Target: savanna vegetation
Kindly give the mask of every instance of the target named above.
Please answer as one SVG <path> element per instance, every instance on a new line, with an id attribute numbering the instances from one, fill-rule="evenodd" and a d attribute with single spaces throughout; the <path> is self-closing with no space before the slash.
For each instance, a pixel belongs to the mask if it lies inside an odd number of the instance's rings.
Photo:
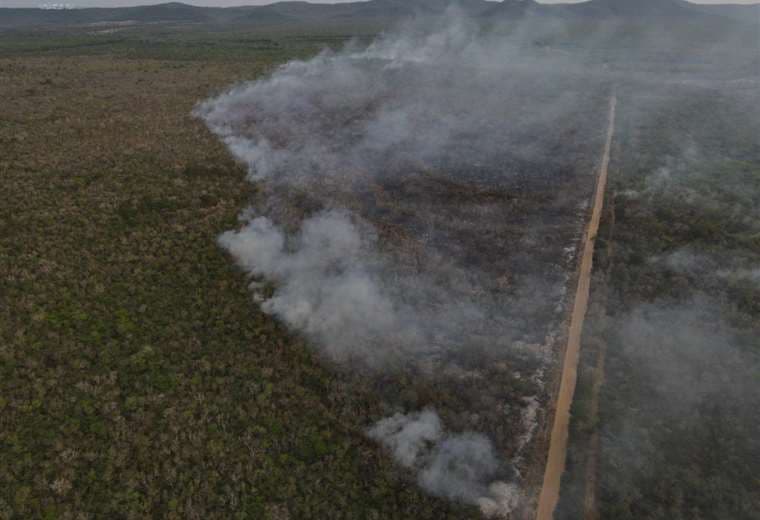
<path id="1" fill-rule="evenodd" d="M 260 77 L 284 62 L 375 34 L 378 26 L 227 27 L 222 29 L 186 23 L 79 27 L 0 32 L 0 336 L 0 519 L 75 518 L 445 519 L 478 518 L 478 510 L 425 495 L 363 431 L 375 420 L 397 410 L 379 397 L 392 384 L 395 404 L 411 410 L 434 404 L 454 429 L 478 420 L 498 442 L 517 433 L 505 418 L 523 415 L 519 397 L 537 393 L 535 382 L 514 376 L 517 362 L 494 364 L 452 392 L 405 372 L 372 380 L 327 366 L 305 341 L 262 312 L 252 300 L 247 279 L 216 244 L 219 233 L 236 227 L 238 213 L 257 193 L 222 144 L 191 113 L 196 103 L 236 83 Z M 665 83 L 660 69 L 677 62 L 679 74 L 709 71 L 711 63 L 679 56 L 641 64 L 623 49 L 608 70 L 618 83 L 619 111 L 605 214 L 597 245 L 595 279 L 571 434 L 570 471 L 564 484 L 564 518 L 581 518 L 589 487 L 596 490 L 595 509 L 601 519 L 751 519 L 760 508 L 758 399 L 760 311 L 760 159 L 758 95 L 752 82 Z M 369 199 L 387 236 L 399 238 L 419 207 L 442 198 L 499 199 L 517 217 L 510 236 L 535 256 L 513 251 L 514 265 L 563 275 L 574 258 L 557 259 L 566 238 L 584 215 L 573 196 L 588 195 L 593 176 L 575 182 L 593 169 L 602 136 L 608 90 L 606 85 L 574 114 L 585 121 L 534 133 L 557 138 L 555 161 L 537 164 L 530 184 L 518 178 L 506 190 L 463 193 L 463 186 L 428 179 L 382 187 L 386 192 Z M 552 55 L 576 50 L 562 40 L 528 43 Z M 525 320 L 511 325 L 541 342 L 544 330 Z M 528 481 L 540 482 L 542 453 L 537 447 Z M 482 261 L 493 268 L 506 260 L 489 248 Z M 589 61 L 606 63 L 610 54 L 580 51 Z M 646 84 L 630 84 L 635 69 L 647 69 Z M 544 301 L 533 317 L 560 313 Z M 472 419 L 466 410 L 506 408 Z M 493 281 L 511 291 L 509 275 Z M 391 223 L 392 211 L 409 218 Z"/>
<path id="2" fill-rule="evenodd" d="M 214 242 L 219 233 L 235 226 L 237 214 L 252 194 L 243 171 L 191 113 L 196 102 L 236 82 L 257 77 L 289 58 L 310 55 L 324 46 L 344 41 L 346 32 L 318 36 L 228 34 L 209 43 L 202 34 L 164 32 L 162 27 L 96 35 L 72 32 L 0 34 L 0 177 L 3 185 L 0 230 L 0 518 L 408 518 L 475 518 L 475 511 L 422 494 L 362 432 L 371 417 L 381 416 L 367 388 L 324 367 L 300 339 L 289 334 L 251 301 L 245 278 Z"/>

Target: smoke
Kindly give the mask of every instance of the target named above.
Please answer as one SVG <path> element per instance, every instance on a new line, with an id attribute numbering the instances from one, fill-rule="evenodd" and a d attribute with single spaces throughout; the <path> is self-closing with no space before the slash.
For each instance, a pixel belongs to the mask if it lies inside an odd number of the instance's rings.
<path id="1" fill-rule="evenodd" d="M 610 250 L 606 312 L 592 320 L 604 331 L 601 339 L 606 347 L 604 379 L 600 404 L 599 513 L 604 518 L 751 518 L 760 506 L 755 481 L 759 460 L 760 404 L 755 388 L 760 367 L 757 345 L 758 260 L 757 91 L 750 93 L 733 83 L 712 81 L 673 86 L 664 84 L 642 93 L 629 86 L 619 121 L 617 164 L 610 182 L 620 190 L 614 200 L 614 220 L 610 220 Z"/>
<path id="2" fill-rule="evenodd" d="M 397 414 L 380 421 L 368 431 L 369 437 L 379 442 L 392 452 L 394 458 L 400 465 L 418 471 L 418 482 L 421 487 L 434 495 L 479 506 L 486 516 L 502 516 L 508 514 L 516 507 L 519 497 L 516 487 L 497 479 L 504 470 L 492 444 L 485 436 L 470 432 L 458 434 L 446 434 L 439 416 L 432 410 L 405 415 Z"/>
<path id="3" fill-rule="evenodd" d="M 760 358 L 753 344 L 754 338 L 726 323 L 720 302 L 703 296 L 686 302 L 660 301 L 642 305 L 614 318 L 611 348 L 615 349 L 609 368 L 616 376 L 615 396 L 610 397 L 603 433 L 604 472 L 603 492 L 610 507 L 645 496 L 649 498 L 670 481 L 685 486 L 708 487 L 710 482 L 729 481 L 731 489 L 691 501 L 689 511 L 716 512 L 718 517 L 732 517 L 737 510 L 755 511 L 760 503 L 751 483 L 760 451 L 756 435 L 760 428 L 756 383 L 760 368 Z M 640 507 L 643 512 L 652 505 L 648 502 Z M 689 481 L 699 474 L 697 482 Z"/>
<path id="4" fill-rule="evenodd" d="M 371 350 L 379 338 L 390 339 L 386 333 L 391 333 L 397 344 L 410 344 L 417 333 L 413 317 L 391 299 L 381 286 L 362 257 L 363 250 L 367 245 L 345 212 L 328 210 L 304 221 L 299 234 L 288 249 L 285 234 L 266 217 L 255 218 L 239 231 L 230 231 L 219 237 L 220 244 L 231 252 L 240 265 L 254 275 L 276 282 L 277 288 L 271 298 L 261 297 L 263 310 L 279 317 L 293 327 L 316 339 L 333 359 L 344 361 L 350 355 L 372 360 L 379 354 Z M 252 290 L 261 289 L 260 285 L 253 283 Z"/>
<path id="5" fill-rule="evenodd" d="M 251 286 L 264 311 L 276 316 L 311 338 L 331 360 L 339 362 L 355 361 L 369 367 L 381 367 L 415 359 L 424 354 L 431 355 L 446 348 L 456 350 L 465 330 L 488 327 L 484 310 L 473 301 L 457 301 L 446 288 L 420 276 L 392 281 L 387 258 L 376 248 L 376 235 L 370 226 L 344 210 L 326 210 L 304 219 L 296 233 L 289 235 L 265 216 L 254 218 L 240 230 L 226 232 L 219 239 L 220 245 L 229 251 L 240 266 L 252 275 L 274 283 L 274 289 L 268 297 L 269 285 L 255 280 Z M 448 286 L 457 281 L 457 271 L 450 267 Z M 479 344 L 476 338 L 470 345 Z"/>
<path id="6" fill-rule="evenodd" d="M 476 501 L 487 492 L 485 485 L 486 479 L 493 476 L 498 466 L 492 445 L 483 435 L 471 433 L 448 437 L 437 446 L 430 463 L 420 474 L 419 479 L 422 486 L 433 493 L 464 501 Z"/>
<path id="7" fill-rule="evenodd" d="M 556 184 L 573 183 L 570 166 L 588 174 L 593 164 L 581 152 L 596 141 L 570 139 L 550 121 L 563 117 L 577 123 L 593 100 L 576 69 L 547 58 L 539 63 L 452 10 L 441 19 L 411 22 L 361 50 L 350 47 L 338 53 L 325 52 L 311 60 L 287 63 L 268 78 L 240 85 L 199 105 L 195 112 L 249 170 L 249 179 L 259 183 L 259 194 L 244 218 L 251 221 L 241 230 L 225 234 L 220 242 L 249 273 L 277 283 L 270 298 L 259 291 L 264 309 L 312 338 L 332 360 L 353 360 L 374 366 L 409 358 L 450 356 L 465 346 L 483 351 L 504 349 L 504 343 L 521 339 L 532 344 L 546 336 L 545 325 L 532 327 L 540 315 L 551 313 L 563 299 L 566 279 L 564 267 L 530 252 L 530 248 L 549 239 L 547 233 L 564 233 L 554 238 L 558 250 L 575 247 L 591 182 L 575 183 L 546 202 L 555 220 L 508 202 L 518 194 L 545 191 L 546 177 L 556 175 Z M 510 248 L 506 226 L 517 216 L 526 223 Z M 523 265 L 544 261 L 545 267 L 530 273 Z M 506 279 L 506 272 L 525 274 Z"/>
<path id="8" fill-rule="evenodd" d="M 451 10 L 442 18 L 410 21 L 363 49 L 352 45 L 339 52 L 326 51 L 310 60 L 289 62 L 264 79 L 239 85 L 199 105 L 195 112 L 246 168 L 257 189 L 250 207 L 241 214 L 241 228 L 224 233 L 218 241 L 251 277 L 251 288 L 262 309 L 306 336 L 326 359 L 375 374 L 405 371 L 452 390 L 445 403 L 417 402 L 412 409 L 441 404 L 458 409 L 454 421 L 459 431 L 484 431 L 519 464 L 524 464 L 536 426 L 536 413 L 524 411 L 544 400 L 544 374 L 551 363 L 568 296 L 567 288 L 593 184 L 593 168 L 603 140 L 606 89 L 592 71 L 542 50 L 520 47 Z M 388 447 L 399 464 L 415 471 L 419 485 L 432 494 L 479 506 L 488 515 L 504 515 L 517 507 L 519 494 L 512 466 L 481 433 L 446 434 L 434 411 L 410 416 L 395 416 L 380 421 L 368 434 Z"/>
<path id="9" fill-rule="evenodd" d="M 534 91 L 529 94 L 540 103 L 528 107 L 514 102 L 516 78 L 527 73 L 547 72 L 554 66 L 553 79 L 579 72 L 563 61 L 542 57 L 540 63 L 496 37 L 485 35 L 477 25 L 452 10 L 438 21 L 412 21 L 398 31 L 383 36 L 363 51 L 350 48 L 338 53 L 324 52 L 308 62 L 294 61 L 283 66 L 268 78 L 239 86 L 200 105 L 195 112 L 227 144 L 233 154 L 249 167 L 250 177 L 293 184 L 339 176 L 351 171 L 350 182 L 359 182 L 372 175 L 408 174 L 408 168 L 438 164 L 466 166 L 506 157 L 505 151 L 530 155 L 534 145 L 527 138 L 519 149 L 509 147 L 513 134 L 528 134 L 534 128 L 545 130 L 547 122 L 571 110 L 575 95 L 572 90 Z"/>
<path id="10" fill-rule="evenodd" d="M 659 402 L 685 411 L 708 399 L 728 400 L 739 398 L 751 387 L 750 382 L 758 365 L 756 356 L 744 351 L 736 331 L 720 320 L 720 307 L 704 297 L 675 305 L 667 302 L 639 306 L 619 321 L 616 335 L 624 349 L 623 355 L 642 366 L 655 392 L 666 401 Z"/>
<path id="11" fill-rule="evenodd" d="M 428 451 L 431 445 L 441 440 L 443 436 L 443 428 L 439 416 L 432 410 L 426 410 L 422 412 L 405 415 L 399 413 L 381 420 L 368 431 L 369 437 L 380 442 L 391 451 L 396 461 L 405 467 L 410 468 L 414 466 L 423 451 Z"/>
<path id="12" fill-rule="evenodd" d="M 622 196 L 639 201 L 625 210 L 646 217 L 647 208 L 721 217 L 736 248 L 757 238 L 760 206 L 749 186 L 758 183 L 753 168 L 733 161 L 734 150 L 706 157 L 698 145 L 716 120 L 668 132 L 671 122 L 684 120 L 675 109 L 697 112 L 723 85 L 702 75 L 705 66 L 683 60 L 678 47 L 661 62 L 618 38 L 620 25 L 609 25 L 594 34 L 584 22 L 567 23 L 561 19 L 523 21 L 519 27 L 486 29 L 452 10 L 438 19 L 412 20 L 363 48 L 356 45 L 284 65 L 268 77 L 239 85 L 199 105 L 195 112 L 245 166 L 257 189 L 250 206 L 241 216 L 242 228 L 221 235 L 220 243 L 252 278 L 251 288 L 263 309 L 306 336 L 326 359 L 376 375 L 406 373 L 404 385 L 384 385 L 380 399 L 410 389 L 387 408 L 426 411 L 383 418 L 367 431 L 431 494 L 478 506 L 486 515 L 505 516 L 520 509 L 523 492 L 519 487 L 549 394 L 545 381 L 555 368 L 571 280 L 604 135 L 609 81 L 621 80 L 622 126 L 645 122 L 648 110 L 659 115 L 643 131 L 655 135 L 644 151 L 637 145 L 647 139 L 634 131 L 620 132 L 621 154 L 635 153 L 620 176 L 634 178 Z M 756 363 L 745 364 L 740 336 L 718 320 L 718 332 L 709 328 L 712 305 L 696 299 L 688 308 L 661 302 L 620 314 L 614 323 L 622 361 L 631 365 L 646 387 L 619 416 L 632 419 L 604 430 L 611 455 L 605 464 L 631 467 L 628 478 L 651 478 L 661 455 L 723 398 L 744 405 Z M 709 220 L 700 218 L 649 238 L 658 263 L 708 289 L 723 280 L 757 281 L 757 266 L 739 254 L 726 263 L 703 243 L 716 235 Z M 735 113 L 724 120 L 754 129 L 751 113 Z M 677 40 L 669 24 L 658 23 L 658 42 Z M 709 190 L 701 189 L 718 175 L 725 181 Z M 694 244 L 689 250 L 673 251 L 669 243 Z M 679 431 L 660 427 L 678 418 Z M 634 249 L 635 257 L 643 261 L 653 255 Z M 434 409 L 439 410 L 454 433 L 448 431 Z M 675 101 L 670 90 L 688 94 Z"/>
<path id="13" fill-rule="evenodd" d="M 681 248 L 667 254 L 654 256 L 650 261 L 653 266 L 690 277 L 695 281 L 695 285 L 705 285 L 709 283 L 725 287 L 727 283 L 731 284 L 735 283 L 760 288 L 760 267 L 757 267 L 757 258 L 743 250 L 709 250 L 698 247 L 691 246 Z"/>

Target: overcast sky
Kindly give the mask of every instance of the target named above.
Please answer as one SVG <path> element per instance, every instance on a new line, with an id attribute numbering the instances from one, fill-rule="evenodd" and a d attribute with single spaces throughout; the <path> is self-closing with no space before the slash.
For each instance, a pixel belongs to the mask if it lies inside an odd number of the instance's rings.
<path id="1" fill-rule="evenodd" d="M 56 3 L 65 3 L 74 5 L 77 7 L 108 7 L 134 5 L 141 5 L 163 3 L 170 0 L 0 0 L 0 7 L 38 7 L 43 4 Z M 211 6 L 257 5 L 271 4 L 276 0 L 181 0 L 185 3 L 194 5 Z M 698 3 L 749 4 L 760 3 L 760 0 L 692 0 Z M 357 0 L 322 0 L 314 3 L 338 3 Z M 547 3 L 558 3 L 564 0 L 538 0 Z"/>

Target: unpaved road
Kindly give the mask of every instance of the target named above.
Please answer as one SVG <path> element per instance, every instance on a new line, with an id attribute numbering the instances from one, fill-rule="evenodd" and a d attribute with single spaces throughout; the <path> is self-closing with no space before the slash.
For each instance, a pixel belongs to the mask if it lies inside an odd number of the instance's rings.
<path id="1" fill-rule="evenodd" d="M 576 295 L 572 311 L 567 344 L 564 357 L 560 387 L 555 406 L 555 414 L 543 483 L 537 507 L 536 520 L 552 520 L 559 497 L 561 478 L 565 467 L 570 411 L 576 385 L 582 329 L 588 305 L 595 242 L 599 227 L 604 201 L 612 141 L 614 133 L 617 99 L 614 94 L 610 100 L 609 115 L 609 124 L 603 157 L 598 177 L 592 214 L 585 233 Z"/>

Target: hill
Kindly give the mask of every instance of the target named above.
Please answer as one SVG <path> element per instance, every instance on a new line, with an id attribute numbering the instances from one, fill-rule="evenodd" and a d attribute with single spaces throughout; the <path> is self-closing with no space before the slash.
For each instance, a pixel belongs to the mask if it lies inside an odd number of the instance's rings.
<path id="1" fill-rule="evenodd" d="M 452 4 L 458 5 L 466 15 L 490 22 L 512 21 L 530 18 L 534 20 L 549 19 L 574 24 L 587 24 L 580 32 L 596 31 L 596 22 L 605 21 L 605 28 L 614 28 L 613 22 L 640 26 L 635 33 L 643 35 L 650 31 L 667 34 L 687 32 L 687 38 L 701 38 L 705 36 L 712 41 L 734 34 L 739 26 L 739 32 L 747 33 L 753 22 L 760 17 L 760 5 L 749 6 L 731 5 L 699 5 L 680 0 L 593 0 L 576 4 L 540 4 L 533 0 L 506 0 L 499 2 L 480 0 L 371 0 L 338 4 L 322 4 L 299 1 L 286 1 L 263 6 L 249 6 L 225 8 L 198 7 L 176 2 L 128 8 L 96 8 L 61 10 L 49 10 L 30 8 L 0 8 L 0 29 L 8 30 L 38 27 L 53 28 L 102 24 L 189 23 L 216 27 L 237 26 L 286 26 L 328 24 L 352 24 L 371 23 L 382 27 L 400 19 L 416 15 L 440 15 Z"/>
<path id="2" fill-rule="evenodd" d="M 281 2 L 263 6 L 251 6 L 224 8 L 198 7 L 176 2 L 128 8 L 92 8 L 61 10 L 49 10 L 34 8 L 0 8 L 0 28 L 17 29 L 39 26 L 65 26 L 107 23 L 136 22 L 140 23 L 165 22 L 200 23 L 218 25 L 279 24 L 312 23 L 380 18 L 390 20 L 416 15 L 441 14 L 451 3 L 456 3 L 469 15 L 483 15 L 493 4 L 485 0 L 460 0 L 456 2 L 449 0 L 369 0 L 371 1 L 339 4 L 323 4 L 294 1 Z"/>
<path id="3" fill-rule="evenodd" d="M 506 0 L 499 2 L 480 0 L 371 0 L 340 4 L 324 4 L 295 1 L 278 2 L 270 5 L 224 8 L 198 7 L 177 2 L 126 8 L 93 8 L 62 10 L 49 10 L 33 8 L 0 8 L 0 27 L 11 28 L 50 25 L 75 25 L 112 22 L 174 22 L 224 24 L 316 22 L 334 20 L 377 18 L 393 19 L 420 14 L 441 14 L 450 4 L 457 4 L 465 13 L 476 16 L 494 17 L 505 16 L 514 18 L 529 15 L 549 15 L 563 17 L 590 17 L 595 18 L 618 17 L 658 18 L 717 17 L 746 20 L 760 15 L 760 6 L 723 5 L 699 5 L 680 0 L 592 0 L 578 4 L 562 5 L 539 4 L 532 0 Z"/>

